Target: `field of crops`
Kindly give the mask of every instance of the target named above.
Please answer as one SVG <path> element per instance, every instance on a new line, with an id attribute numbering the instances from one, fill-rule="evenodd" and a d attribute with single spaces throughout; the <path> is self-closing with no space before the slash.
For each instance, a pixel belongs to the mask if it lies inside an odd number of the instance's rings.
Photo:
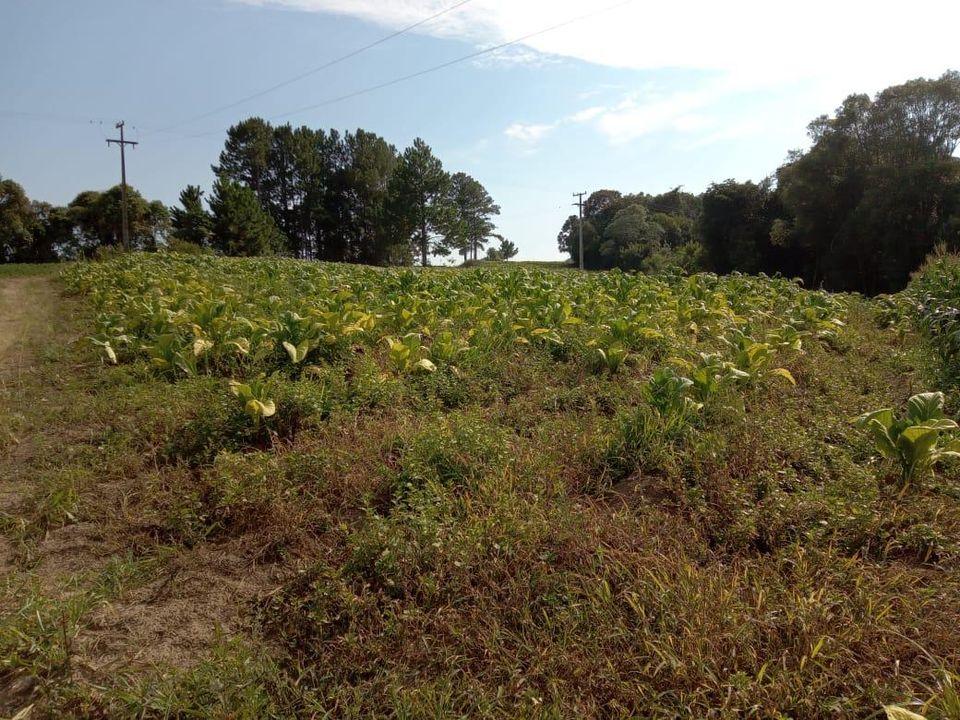
<path id="1" fill-rule="evenodd" d="M 70 311 L 46 358 L 5 411 L 11 422 L 0 471 L 14 470 L 39 488 L 3 526 L 23 569 L 0 596 L 10 618 L 0 623 L 0 690 L 10 678 L 35 677 L 34 713 L 54 717 L 653 717 L 771 718 L 878 717 L 892 703 L 940 720 L 960 718 L 955 685 L 960 656 L 954 630 L 960 617 L 960 500 L 954 395 L 940 371 L 919 283 L 904 295 L 876 300 L 806 290 L 788 279 L 732 275 L 652 276 L 484 265 L 469 269 L 385 269 L 294 261 L 136 254 L 68 267 L 60 279 Z M 63 547 L 90 549 L 63 572 Z"/>
<path id="2" fill-rule="evenodd" d="M 286 377 L 321 376 L 360 353 L 385 382 L 413 374 L 438 373 L 452 381 L 479 374 L 505 353 L 535 354 L 589 373 L 616 373 L 626 365 L 646 372 L 655 367 L 649 390 L 664 404 L 684 398 L 706 402 L 727 385 L 757 383 L 773 373 L 793 385 L 792 375 L 773 361 L 802 352 L 804 342 L 835 341 L 843 324 L 844 300 L 819 292 L 805 292 L 788 280 L 734 276 L 721 279 L 711 275 L 661 278 L 614 273 L 587 275 L 526 270 L 421 273 L 411 270 L 388 271 L 362 267 L 309 264 L 283 260 L 225 260 L 157 257 L 78 266 L 68 274 L 68 287 L 87 294 L 98 313 L 96 342 L 111 363 L 145 360 L 172 379 L 201 373 L 230 378 L 254 418 L 272 415 L 276 405 L 266 397 L 274 373 Z"/>

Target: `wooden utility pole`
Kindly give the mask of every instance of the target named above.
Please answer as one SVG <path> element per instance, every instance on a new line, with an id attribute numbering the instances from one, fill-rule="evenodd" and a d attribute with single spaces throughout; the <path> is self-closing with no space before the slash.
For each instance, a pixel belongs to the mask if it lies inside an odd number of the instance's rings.
<path id="1" fill-rule="evenodd" d="M 587 194 L 586 192 L 581 192 L 577 193 L 573 193 L 573 196 L 578 198 L 578 201 L 572 204 L 578 206 L 579 212 L 579 222 L 578 226 L 579 236 L 579 270 L 584 270 L 583 236 L 583 196 Z"/>
<path id="2" fill-rule="evenodd" d="M 114 126 L 120 130 L 120 139 L 106 139 L 107 145 L 116 144 L 120 146 L 121 158 L 121 182 L 122 204 L 122 237 L 124 249 L 130 250 L 127 199 L 127 188 L 125 166 L 125 145 L 137 146 L 138 142 L 130 141 L 126 141 L 124 137 L 124 121 L 120 121 Z"/>

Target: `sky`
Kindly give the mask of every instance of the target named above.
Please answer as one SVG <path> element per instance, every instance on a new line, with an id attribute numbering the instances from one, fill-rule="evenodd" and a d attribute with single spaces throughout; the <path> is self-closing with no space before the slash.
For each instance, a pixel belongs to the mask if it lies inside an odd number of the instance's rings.
<path id="1" fill-rule="evenodd" d="M 656 193 L 680 186 L 694 193 L 727 178 L 759 180 L 776 170 L 791 149 L 807 147 L 806 125 L 818 115 L 830 113 L 851 93 L 875 91 L 917 77 L 937 77 L 948 69 L 960 69 L 960 1 L 763 0 L 674 0 L 668 3 L 639 0 L 167 0 L 0 0 L 0 174 L 22 184 L 31 198 L 66 204 L 81 190 L 106 188 L 119 182 L 119 151 L 106 145 L 117 120 L 125 120 L 128 138 L 141 143 L 127 154 L 128 182 L 149 198 L 172 204 L 187 183 L 209 188 L 227 127 L 254 114 L 277 123 L 375 131 L 400 149 L 422 136 L 450 171 L 466 171 L 482 182 L 500 206 L 499 231 L 518 245 L 521 259 L 559 259 L 556 237 L 577 192 L 604 189 Z M 323 70 L 315 69 L 447 9 L 442 15 Z M 449 62 L 447 67 L 367 92 L 363 91 Z"/>

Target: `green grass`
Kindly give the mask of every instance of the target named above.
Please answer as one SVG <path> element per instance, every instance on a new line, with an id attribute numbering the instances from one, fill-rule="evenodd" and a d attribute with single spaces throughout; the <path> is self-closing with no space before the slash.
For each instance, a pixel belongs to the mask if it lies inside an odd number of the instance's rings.
<path id="1" fill-rule="evenodd" d="M 57 263 L 29 264 L 31 263 L 20 263 L 16 264 L 0 264 L 0 278 L 13 277 L 25 277 L 51 275 L 56 274 L 66 266 L 65 264 Z"/>
<path id="2" fill-rule="evenodd" d="M 3 526 L 19 549 L 4 646 L 17 672 L 37 678 L 33 712 L 39 717 L 674 717 L 761 718 L 880 717 L 884 703 L 901 703 L 932 718 L 960 719 L 954 687 L 960 659 L 954 631 L 960 612 L 960 468 L 948 462 L 904 492 L 850 418 L 930 388 L 929 351 L 917 335 L 881 325 L 876 302 L 803 291 L 786 281 L 749 278 L 648 278 L 514 266 L 410 272 L 284 261 L 132 256 L 70 269 L 69 325 L 20 390 L 18 420 L 0 467 L 34 483 L 34 491 Z M 120 673 L 79 672 L 102 633 L 98 612 L 105 602 L 161 617 L 177 601 L 178 625 L 204 618 L 215 596 L 190 584 L 192 568 L 214 586 L 225 566 L 247 575 L 255 590 L 235 602 L 239 622 L 201 632 L 179 661 L 151 667 L 131 661 Z M 99 528 L 110 551 L 49 586 L 50 535 L 77 526 Z M 253 422 L 226 382 L 262 375 L 276 414 Z M 770 363 L 750 365 L 718 337 L 736 338 L 735 329 L 774 349 Z M 650 383 L 655 371 L 691 378 L 708 366 L 719 380 L 670 393 Z M 392 358 L 387 341 L 417 332 L 412 359 L 430 358 L 435 371 L 417 370 Z M 598 361 L 597 349 L 622 346 L 627 356 L 616 368 Z M 93 343 L 64 341 L 89 335 L 112 345 L 116 366 Z M 279 345 L 306 342 L 307 359 L 297 362 Z M 801 351 L 782 342 L 787 325 L 802 333 Z M 771 371 L 786 367 L 796 386 Z M 14 450 L 29 437 L 35 451 Z"/>

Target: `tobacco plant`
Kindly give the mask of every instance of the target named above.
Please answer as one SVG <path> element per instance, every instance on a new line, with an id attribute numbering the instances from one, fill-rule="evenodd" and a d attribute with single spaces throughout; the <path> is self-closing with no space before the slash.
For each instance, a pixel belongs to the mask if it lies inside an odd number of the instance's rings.
<path id="1" fill-rule="evenodd" d="M 953 438 L 951 433 L 959 427 L 955 421 L 946 417 L 943 412 L 944 396 L 943 392 L 928 392 L 912 396 L 907 402 L 905 409 L 898 414 L 891 408 L 885 408 L 865 413 L 854 420 L 855 424 L 866 431 L 877 451 L 885 458 L 899 465 L 901 486 L 906 487 L 931 470 L 934 465 L 945 459 L 960 458 L 960 439 Z"/>

